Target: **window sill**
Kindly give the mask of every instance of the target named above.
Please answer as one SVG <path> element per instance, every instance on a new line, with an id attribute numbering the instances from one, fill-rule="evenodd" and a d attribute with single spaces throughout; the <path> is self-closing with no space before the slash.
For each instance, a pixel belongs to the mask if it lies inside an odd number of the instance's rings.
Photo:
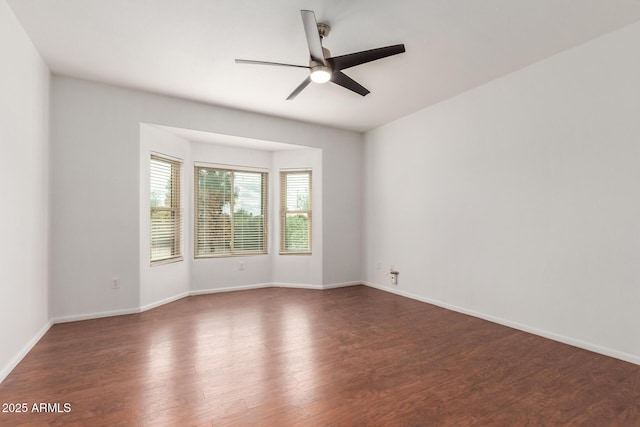
<path id="1" fill-rule="evenodd" d="M 168 264 L 179 262 L 183 261 L 183 256 L 178 256 L 180 257 L 177 257 L 153 261 L 150 264 L 151 267 Z"/>
<path id="2" fill-rule="evenodd" d="M 261 252 L 259 253 L 254 253 L 232 254 L 228 254 L 208 255 L 204 255 L 194 256 L 195 261 L 196 260 L 207 259 L 230 258 L 237 258 L 257 256 L 263 256 L 270 255 L 267 253 Z"/>

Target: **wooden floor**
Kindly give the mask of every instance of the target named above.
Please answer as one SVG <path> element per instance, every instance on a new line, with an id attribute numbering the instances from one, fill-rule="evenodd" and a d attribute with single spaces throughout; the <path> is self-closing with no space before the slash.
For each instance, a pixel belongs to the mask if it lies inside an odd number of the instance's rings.
<path id="1" fill-rule="evenodd" d="M 190 297 L 141 314 L 55 325 L 0 386 L 0 403 L 28 403 L 28 414 L 0 413 L 0 425 L 123 425 L 142 426 L 233 425 L 314 426 L 337 425 L 521 426 L 525 425 L 640 426 L 640 366 L 634 365 L 363 286 L 321 291 L 274 288 Z M 32 413 L 33 403 L 60 403 L 49 407 L 62 412 Z"/>

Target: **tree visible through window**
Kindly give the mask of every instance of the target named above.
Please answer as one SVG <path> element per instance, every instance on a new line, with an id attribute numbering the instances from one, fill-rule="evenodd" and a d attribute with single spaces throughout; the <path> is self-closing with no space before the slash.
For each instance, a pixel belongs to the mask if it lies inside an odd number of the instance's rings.
<path id="1" fill-rule="evenodd" d="M 203 257 L 257 254 L 267 253 L 267 173 L 245 170 L 236 170 L 202 166 L 195 166 L 195 257 Z"/>
<path id="2" fill-rule="evenodd" d="M 181 218 L 181 202 L 180 187 L 181 165 L 180 161 L 152 154 L 150 161 L 150 259 L 151 263 L 171 261 L 177 261 L 182 259 L 181 240 L 182 223 Z"/>
<path id="3" fill-rule="evenodd" d="M 280 254 L 311 254 L 311 249 L 312 235 L 311 231 L 312 217 L 311 182 L 312 174 L 310 170 L 296 171 L 282 171 L 280 174 L 281 192 L 280 190 L 281 226 Z"/>

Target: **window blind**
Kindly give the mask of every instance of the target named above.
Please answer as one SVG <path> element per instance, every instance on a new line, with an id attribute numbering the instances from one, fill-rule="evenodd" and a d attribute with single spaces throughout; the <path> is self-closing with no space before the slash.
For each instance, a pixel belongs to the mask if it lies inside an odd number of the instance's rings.
<path id="1" fill-rule="evenodd" d="M 312 173 L 309 169 L 301 171 L 280 171 L 280 213 L 281 217 L 280 254 L 311 254 L 312 234 Z"/>
<path id="2" fill-rule="evenodd" d="M 181 162 L 177 160 L 163 157 L 152 153 L 150 162 L 150 260 L 152 265 L 159 262 L 177 261 L 182 259 L 181 240 L 182 233 L 181 204 Z"/>
<path id="3" fill-rule="evenodd" d="M 194 174 L 195 202 L 195 257 L 205 257 L 262 254 L 267 254 L 267 173 L 252 170 L 228 169 L 196 165 Z"/>

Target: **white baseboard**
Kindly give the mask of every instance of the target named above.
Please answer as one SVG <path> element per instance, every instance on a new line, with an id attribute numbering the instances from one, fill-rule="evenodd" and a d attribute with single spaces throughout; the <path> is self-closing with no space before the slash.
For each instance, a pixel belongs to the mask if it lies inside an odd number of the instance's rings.
<path id="1" fill-rule="evenodd" d="M 331 284 L 327 284 L 322 286 L 322 290 L 331 289 L 346 287 L 361 285 L 363 285 L 363 282 L 359 281 L 355 282 L 346 282 Z"/>
<path id="2" fill-rule="evenodd" d="M 179 294 L 178 294 L 168 298 L 148 304 L 145 305 L 140 307 L 139 312 L 144 312 L 163 305 L 173 302 L 188 296 L 190 295 L 190 292 L 184 292 Z"/>
<path id="3" fill-rule="evenodd" d="M 468 315 L 516 329 L 566 344 L 618 359 L 635 364 L 640 365 L 640 356 L 593 344 L 552 332 L 540 329 L 483 313 L 471 310 L 421 296 L 408 292 L 400 290 L 394 287 L 385 286 L 369 282 L 362 282 L 367 286 L 384 291 L 444 308 L 449 310 Z"/>
<path id="4" fill-rule="evenodd" d="M 214 288 L 189 291 L 189 295 L 193 296 L 206 294 L 219 293 L 238 291 L 276 287 L 284 288 L 307 289 L 321 290 L 325 288 L 320 285 L 286 283 L 263 283 L 259 284 L 255 284 L 238 286 L 233 286 L 218 288 Z"/>
<path id="5" fill-rule="evenodd" d="M 261 284 L 256 284 L 237 286 L 224 287 L 220 288 L 215 288 L 195 290 L 191 290 L 189 293 L 190 296 L 203 295 L 207 294 L 228 292 L 239 291 L 272 287 L 273 285 L 269 283 L 263 283 Z"/>
<path id="6" fill-rule="evenodd" d="M 10 373 L 21 361 L 38 342 L 46 333 L 54 323 L 53 321 L 49 321 L 44 325 L 42 329 L 37 332 L 17 354 L 13 357 L 9 363 L 0 370 L 0 384 Z"/>
<path id="7" fill-rule="evenodd" d="M 266 283 L 237 286 L 228 287 L 197 290 L 193 290 L 188 293 L 192 296 L 215 293 L 238 291 L 274 287 L 298 289 L 321 290 L 331 289 L 358 285 L 362 285 L 364 283 L 357 281 L 359 282 L 348 282 L 324 285 L 305 284 L 295 283 L 286 283 L 282 282 Z"/>
<path id="8" fill-rule="evenodd" d="M 269 286 L 276 287 L 291 288 L 300 289 L 323 290 L 352 286 L 363 284 L 360 282 L 343 282 L 345 283 L 340 283 L 321 285 L 306 284 L 284 283 L 274 283 Z"/>
<path id="9" fill-rule="evenodd" d="M 78 315 L 65 316 L 61 317 L 53 318 L 52 321 L 54 324 L 61 323 L 65 323 L 85 320 L 89 320 L 101 318 L 140 313 L 140 308 L 134 308 L 130 309 L 126 309 L 84 314 Z"/>
<path id="10" fill-rule="evenodd" d="M 289 283 L 273 283 L 269 285 L 272 287 L 287 288 L 298 289 L 319 290 L 323 289 L 322 285 L 305 284 Z"/>

